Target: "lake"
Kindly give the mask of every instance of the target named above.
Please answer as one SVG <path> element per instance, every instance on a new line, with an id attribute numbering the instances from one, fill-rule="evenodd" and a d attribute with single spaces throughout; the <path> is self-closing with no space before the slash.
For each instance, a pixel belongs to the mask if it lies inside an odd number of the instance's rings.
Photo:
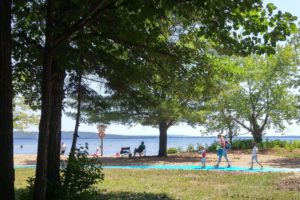
<path id="1" fill-rule="evenodd" d="M 159 146 L 159 136 L 134 136 L 112 135 L 108 135 L 104 139 L 104 156 L 110 156 L 114 155 L 119 151 L 121 147 L 130 147 L 132 152 L 139 145 L 141 141 L 144 141 L 146 148 L 146 155 L 157 155 Z M 186 149 L 188 145 L 192 145 L 195 147 L 199 144 L 206 145 L 210 145 L 218 138 L 214 137 L 203 137 L 181 136 L 176 136 L 168 136 L 168 148 L 173 147 L 177 148 Z M 29 135 L 27 133 L 25 136 L 21 134 L 17 134 L 14 138 L 14 154 L 37 154 L 37 145 L 38 141 L 37 137 L 37 133 Z M 79 134 L 84 135 L 78 138 L 77 147 L 84 146 L 87 142 L 89 145 L 89 154 L 95 153 L 96 149 L 100 144 L 100 140 L 94 132 L 93 134 Z M 300 136 L 267 136 L 263 139 L 273 140 L 278 139 L 287 141 L 300 140 Z M 66 154 L 70 150 L 72 139 L 72 134 L 63 133 L 62 140 L 67 146 Z M 251 139 L 251 137 L 240 137 L 236 139 Z M 20 147 L 22 144 L 23 148 Z"/>

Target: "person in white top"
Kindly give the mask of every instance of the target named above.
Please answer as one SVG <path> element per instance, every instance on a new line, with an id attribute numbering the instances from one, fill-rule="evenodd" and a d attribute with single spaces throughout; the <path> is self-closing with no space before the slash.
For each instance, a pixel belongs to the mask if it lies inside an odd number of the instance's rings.
<path id="1" fill-rule="evenodd" d="M 248 169 L 253 170 L 253 165 L 255 159 L 256 163 L 260 165 L 261 167 L 261 169 L 263 169 L 263 165 L 259 162 L 257 156 L 258 148 L 255 142 L 253 142 L 252 145 L 253 146 L 252 153 L 251 168 Z"/>

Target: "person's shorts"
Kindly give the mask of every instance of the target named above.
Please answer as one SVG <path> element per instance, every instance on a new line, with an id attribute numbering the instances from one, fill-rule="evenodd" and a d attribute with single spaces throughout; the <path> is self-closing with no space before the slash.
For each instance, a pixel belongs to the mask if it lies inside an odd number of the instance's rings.
<path id="1" fill-rule="evenodd" d="M 206 162 L 206 158 L 201 158 L 201 163 L 202 163 Z"/>
<path id="2" fill-rule="evenodd" d="M 217 150 L 217 155 L 219 156 L 223 156 L 224 152 L 224 149 L 221 148 Z"/>

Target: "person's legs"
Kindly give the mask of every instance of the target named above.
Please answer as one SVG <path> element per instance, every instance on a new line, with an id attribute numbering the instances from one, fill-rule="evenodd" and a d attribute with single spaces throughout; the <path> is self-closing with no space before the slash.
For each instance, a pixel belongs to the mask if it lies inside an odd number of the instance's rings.
<path id="1" fill-rule="evenodd" d="M 220 163 L 222 159 L 222 155 L 220 153 L 218 156 L 218 160 L 216 166 L 215 164 L 215 168 L 218 168 Z"/>
<path id="2" fill-rule="evenodd" d="M 205 168 L 206 166 L 206 158 L 202 158 L 201 160 L 202 168 Z"/>
<path id="3" fill-rule="evenodd" d="M 227 150 L 225 149 L 224 148 L 223 153 L 224 157 L 226 160 L 228 164 L 227 168 L 228 167 L 231 167 L 230 160 L 228 158 L 227 154 Z"/>
<path id="4" fill-rule="evenodd" d="M 133 156 L 135 156 L 138 151 L 136 147 L 134 150 L 134 152 Z"/>
<path id="5" fill-rule="evenodd" d="M 255 157 L 256 156 L 252 156 L 251 163 L 250 171 L 251 170 L 253 169 L 253 164 Z"/>
<path id="6" fill-rule="evenodd" d="M 255 159 L 256 163 L 260 165 L 261 167 L 262 169 L 263 167 L 263 165 L 258 161 L 257 156 Z M 253 162 L 252 161 L 252 163 L 253 163 Z"/>

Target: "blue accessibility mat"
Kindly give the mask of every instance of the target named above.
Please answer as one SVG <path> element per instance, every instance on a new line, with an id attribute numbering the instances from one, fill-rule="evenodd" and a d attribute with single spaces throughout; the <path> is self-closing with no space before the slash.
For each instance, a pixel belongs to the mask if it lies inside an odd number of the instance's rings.
<path id="1" fill-rule="evenodd" d="M 267 167 L 262 169 L 258 168 L 254 168 L 251 170 L 247 167 L 239 167 L 233 166 L 228 168 L 226 167 L 222 167 L 216 168 L 212 166 L 208 166 L 205 168 L 201 168 L 201 166 L 197 165 L 129 165 L 127 166 L 102 166 L 102 168 L 113 169 L 147 169 L 168 170 L 186 170 L 207 171 L 220 171 L 241 172 L 300 172 L 300 168 L 273 168 Z M 24 168 L 34 168 L 37 166 L 33 165 L 15 165 L 16 170 L 17 169 Z"/>
<path id="2" fill-rule="evenodd" d="M 251 170 L 247 167 L 237 167 L 233 166 L 228 168 L 226 167 L 222 167 L 216 168 L 212 166 L 208 166 L 205 168 L 201 168 L 201 166 L 189 165 L 134 165 L 132 166 L 103 166 L 103 168 L 116 169 L 149 169 L 168 170 L 189 170 L 208 171 L 230 171 L 235 172 L 233 171 L 242 172 L 300 172 L 300 168 L 271 168 L 267 167 L 262 169 L 258 168 L 254 168 Z"/>

